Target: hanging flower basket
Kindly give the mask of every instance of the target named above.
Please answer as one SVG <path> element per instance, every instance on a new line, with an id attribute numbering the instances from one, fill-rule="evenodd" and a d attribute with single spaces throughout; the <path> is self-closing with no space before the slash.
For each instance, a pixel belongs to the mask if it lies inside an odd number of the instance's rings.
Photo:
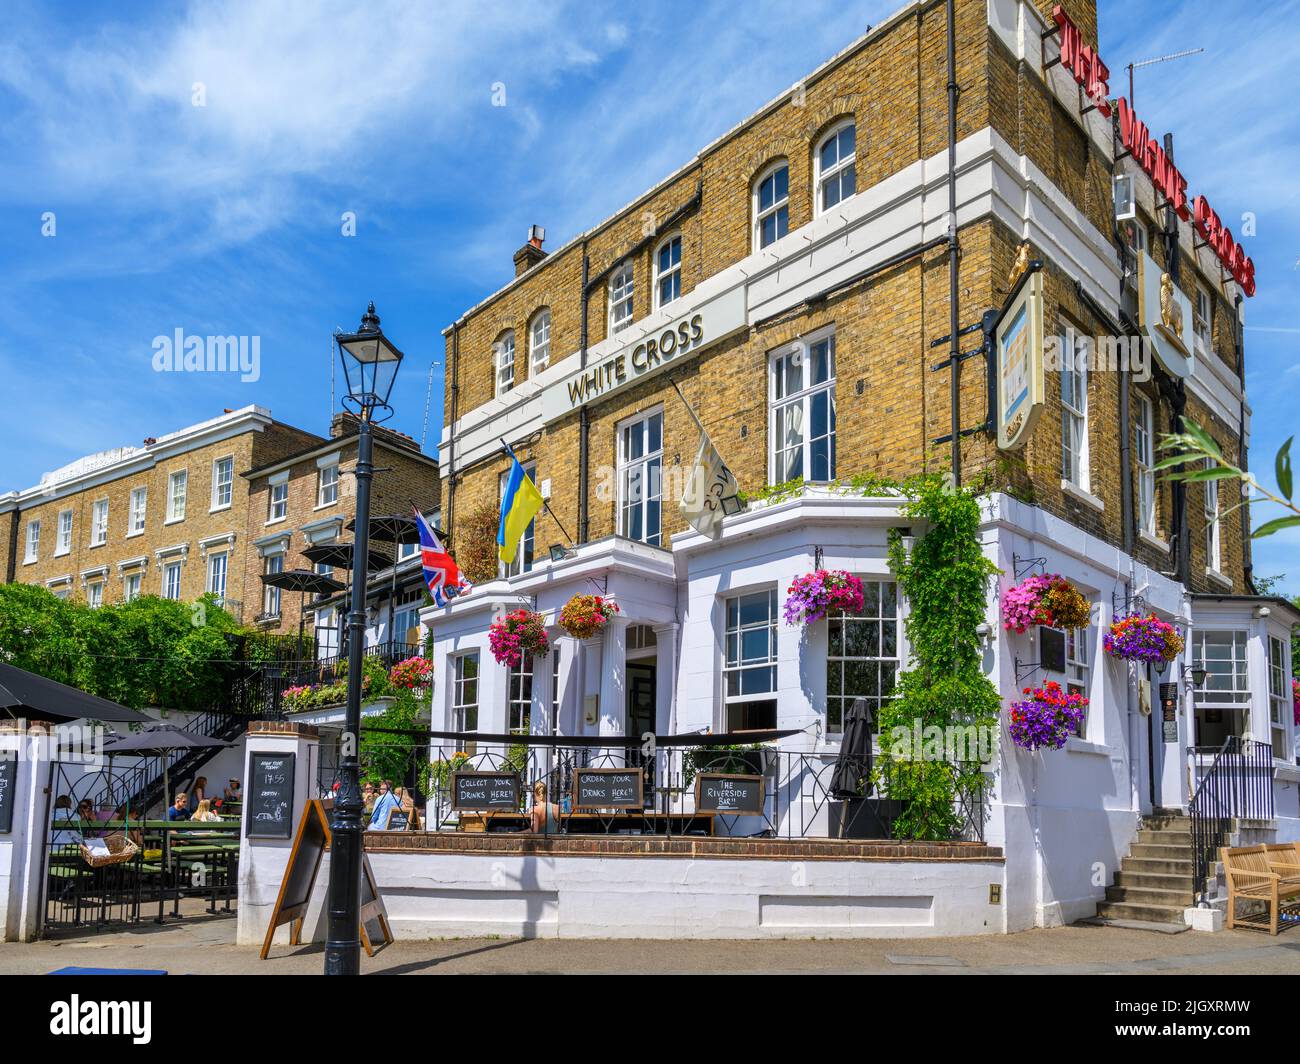
<path id="1" fill-rule="evenodd" d="M 1009 730 L 1013 743 L 1032 752 L 1044 747 L 1059 749 L 1064 746 L 1069 736 L 1075 734 L 1084 716 L 1088 701 L 1083 695 L 1064 692 L 1058 683 L 1051 681 L 1042 688 L 1025 688 L 1023 692 L 1027 697 L 1021 701 L 1012 703 L 1009 714 Z"/>
<path id="2" fill-rule="evenodd" d="M 532 658 L 544 657 L 550 648 L 542 617 L 539 613 L 524 608 L 507 613 L 493 622 L 489 630 L 489 643 L 492 654 L 497 662 L 511 668 L 520 668 L 525 657 Z"/>
<path id="3" fill-rule="evenodd" d="M 1091 618 L 1091 609 L 1087 599 L 1065 578 L 1056 573 L 1028 577 L 1018 585 L 1005 591 L 1001 603 L 1003 621 L 1005 629 L 1023 633 L 1031 626 L 1038 625 L 1057 628 L 1087 628 Z"/>
<path id="4" fill-rule="evenodd" d="M 575 595 L 565 605 L 560 612 L 559 623 L 562 629 L 569 635 L 579 639 L 588 639 L 600 633 L 610 618 L 620 612 L 617 604 L 598 595 Z"/>
<path id="5" fill-rule="evenodd" d="M 394 687 L 411 690 L 419 690 L 428 686 L 432 679 L 433 665 L 427 658 L 414 656 L 403 660 L 394 665 L 390 673 L 390 681 Z"/>
<path id="6" fill-rule="evenodd" d="M 1159 619 L 1153 614 L 1144 615 L 1131 614 L 1114 621 L 1104 639 L 1104 647 L 1107 653 L 1119 659 L 1159 664 L 1172 662 L 1184 648 L 1184 638 L 1175 626 Z"/>
<path id="7" fill-rule="evenodd" d="M 784 619 L 786 624 L 808 626 L 824 618 L 834 609 L 852 613 L 859 613 L 863 607 L 863 585 L 859 578 L 845 571 L 833 570 L 818 570 L 795 578 L 789 587 L 784 609 Z"/>

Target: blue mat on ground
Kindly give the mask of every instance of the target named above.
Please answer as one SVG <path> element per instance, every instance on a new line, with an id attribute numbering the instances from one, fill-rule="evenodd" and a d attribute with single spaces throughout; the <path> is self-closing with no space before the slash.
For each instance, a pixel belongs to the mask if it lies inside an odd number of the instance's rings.
<path id="1" fill-rule="evenodd" d="M 160 976 L 169 974 L 165 970 L 104 968 L 69 966 L 47 973 L 51 975 L 113 975 L 144 976 L 155 975 Z"/>

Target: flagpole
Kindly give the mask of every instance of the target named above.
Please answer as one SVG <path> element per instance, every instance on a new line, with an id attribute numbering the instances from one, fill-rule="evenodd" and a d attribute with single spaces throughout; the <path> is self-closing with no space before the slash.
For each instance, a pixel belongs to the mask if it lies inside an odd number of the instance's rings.
<path id="1" fill-rule="evenodd" d="M 575 545 L 573 538 L 551 508 L 548 499 L 543 498 L 543 507 L 546 513 L 550 515 L 566 538 L 571 547 Z M 518 458 L 508 443 L 501 437 L 499 437 L 500 442 L 512 459 L 522 467 L 523 463 Z"/>
<path id="2" fill-rule="evenodd" d="M 668 375 L 667 380 L 673 388 L 679 398 L 683 403 L 691 417 L 695 422 L 702 434 L 708 435 L 702 423 L 674 380 Z"/>

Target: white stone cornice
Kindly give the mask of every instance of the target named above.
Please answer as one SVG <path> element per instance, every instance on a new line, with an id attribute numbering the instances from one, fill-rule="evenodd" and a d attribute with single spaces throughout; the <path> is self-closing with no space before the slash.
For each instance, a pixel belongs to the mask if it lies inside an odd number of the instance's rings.
<path id="1" fill-rule="evenodd" d="M 212 548 L 220 546 L 233 546 L 236 540 L 236 533 L 233 531 L 203 538 L 198 541 L 201 558 L 206 560 L 208 553 Z"/>

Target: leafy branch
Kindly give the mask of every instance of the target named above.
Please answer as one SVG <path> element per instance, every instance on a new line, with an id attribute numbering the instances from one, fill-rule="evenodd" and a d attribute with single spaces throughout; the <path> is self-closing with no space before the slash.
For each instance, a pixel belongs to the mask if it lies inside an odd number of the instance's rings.
<path id="1" fill-rule="evenodd" d="M 1290 511 L 1291 515 L 1272 519 L 1252 531 L 1252 538 L 1261 538 L 1290 527 L 1300 527 L 1300 508 L 1293 500 L 1293 473 L 1290 450 L 1294 437 L 1289 437 L 1278 451 L 1274 461 L 1278 495 L 1264 487 L 1251 472 L 1243 470 L 1225 459 L 1218 444 L 1200 425 L 1188 418 L 1183 418 L 1181 433 L 1162 434 L 1159 446 L 1161 451 L 1174 452 L 1154 465 L 1153 471 L 1175 470 L 1167 475 L 1167 479 L 1188 482 L 1205 482 L 1236 478 L 1243 486 L 1242 499 L 1220 516 L 1226 517 L 1239 508 L 1253 502 L 1272 502 Z"/>

